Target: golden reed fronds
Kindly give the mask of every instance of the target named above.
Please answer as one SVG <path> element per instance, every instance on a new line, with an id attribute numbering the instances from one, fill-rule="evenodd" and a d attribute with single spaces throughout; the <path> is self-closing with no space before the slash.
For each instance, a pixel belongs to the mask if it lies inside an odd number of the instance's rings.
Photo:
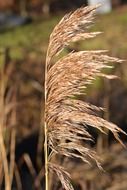
<path id="1" fill-rule="evenodd" d="M 98 113 L 102 109 L 93 105 L 74 98 L 75 96 L 84 93 L 83 89 L 88 87 L 86 86 L 91 83 L 97 76 L 101 76 L 109 78 L 114 78 L 115 76 L 103 74 L 102 71 L 103 68 L 110 68 L 106 64 L 109 62 L 122 62 L 118 59 L 113 57 L 106 56 L 105 51 L 80 51 L 75 53 L 73 52 L 67 55 L 54 63 L 52 62 L 52 58 L 60 53 L 61 50 L 71 42 L 75 42 L 75 41 L 89 38 L 94 37 L 101 32 L 96 32 L 88 33 L 87 30 L 93 22 L 94 16 L 97 6 L 89 6 L 77 9 L 74 13 L 67 14 L 59 23 L 52 32 L 47 53 L 46 63 L 45 82 L 45 151 L 46 167 L 45 165 L 46 173 L 46 190 L 48 190 L 48 168 L 56 172 L 56 173 L 60 179 L 63 186 L 66 190 L 71 190 L 74 188 L 70 184 L 68 179 L 69 175 L 64 170 L 61 166 L 57 166 L 50 162 L 51 158 L 54 153 L 63 155 L 69 157 L 74 157 L 79 158 L 83 161 L 89 163 L 91 159 L 96 161 L 97 165 L 101 168 L 96 153 L 92 150 L 84 146 L 83 141 L 87 142 L 93 140 L 92 137 L 87 130 L 88 126 L 94 127 L 99 130 L 103 133 L 105 133 L 105 128 L 109 129 L 113 133 L 117 140 L 122 143 L 118 136 L 118 132 L 125 133 L 114 124 L 107 121 L 100 117 Z M 48 152 L 48 147 L 52 150 L 49 156 Z"/>

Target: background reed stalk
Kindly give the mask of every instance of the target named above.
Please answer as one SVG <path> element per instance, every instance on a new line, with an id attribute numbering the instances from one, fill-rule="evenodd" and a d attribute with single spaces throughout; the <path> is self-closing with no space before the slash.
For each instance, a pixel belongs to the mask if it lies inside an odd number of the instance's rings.
<path id="1" fill-rule="evenodd" d="M 6 86 L 4 71 L 4 66 L 3 64 L 1 71 L 1 76 L 0 93 L 0 110 L 1 108 L 0 115 L 0 154 L 1 162 L 3 166 L 4 173 L 5 179 L 5 190 L 11 190 L 10 176 L 9 173 L 9 165 L 7 159 L 7 154 L 5 145 L 4 140 L 4 136 L 3 132 L 5 129 L 5 123 L 6 119 L 5 112 L 5 100 L 4 98 Z M 6 56 L 5 54 L 5 58 L 6 60 Z"/>

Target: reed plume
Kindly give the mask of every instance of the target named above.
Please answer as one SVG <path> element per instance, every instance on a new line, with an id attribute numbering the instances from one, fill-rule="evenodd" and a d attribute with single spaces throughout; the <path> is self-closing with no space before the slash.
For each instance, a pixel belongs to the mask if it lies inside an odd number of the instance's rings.
<path id="1" fill-rule="evenodd" d="M 70 175 L 60 166 L 58 166 L 51 162 L 51 157 L 55 154 L 63 155 L 69 157 L 74 157 L 78 158 L 87 163 L 88 163 L 93 159 L 101 169 L 101 167 L 97 156 L 94 151 L 84 146 L 83 141 L 88 142 L 93 140 L 92 136 L 88 131 L 88 126 L 90 126 L 101 131 L 103 133 L 105 133 L 105 128 L 109 129 L 114 135 L 116 139 L 122 143 L 119 137 L 118 133 L 120 132 L 125 133 L 114 124 L 107 121 L 100 117 L 98 113 L 101 112 L 101 108 L 95 106 L 86 102 L 80 100 L 76 98 L 75 99 L 76 95 L 84 94 L 84 90 L 88 85 L 92 83 L 95 78 L 99 76 L 110 78 L 115 78 L 115 76 L 109 75 L 102 73 L 102 68 L 109 68 L 108 62 L 122 62 L 118 58 L 110 57 L 106 55 L 106 51 L 102 50 L 94 51 L 86 51 L 72 52 L 53 63 L 53 57 L 57 56 L 62 50 L 72 42 L 74 42 L 94 37 L 101 32 L 93 32 L 89 33 L 88 30 L 94 19 L 95 12 L 98 6 L 90 6 L 77 9 L 74 13 L 70 13 L 64 16 L 63 18 L 54 29 L 50 37 L 49 45 L 47 53 L 45 73 L 45 158 L 46 180 L 46 190 L 48 190 L 48 168 L 56 172 L 65 190 L 72 190 L 73 188 L 68 179 Z M 51 153 L 48 152 L 49 148 L 51 149 Z"/>

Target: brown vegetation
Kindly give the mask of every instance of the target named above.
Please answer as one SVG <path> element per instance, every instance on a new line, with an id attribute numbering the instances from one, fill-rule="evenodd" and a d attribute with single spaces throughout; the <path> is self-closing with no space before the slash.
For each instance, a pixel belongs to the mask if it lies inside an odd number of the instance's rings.
<path id="1" fill-rule="evenodd" d="M 61 182 L 63 187 L 67 190 L 72 190 L 73 188 L 68 180 L 68 173 L 64 171 L 62 167 L 52 163 L 52 157 L 57 154 L 62 155 L 69 157 L 80 158 L 83 162 L 89 163 L 91 159 L 94 159 L 99 167 L 101 168 L 98 158 L 95 152 L 90 148 L 84 145 L 83 141 L 86 143 L 93 140 L 91 134 L 87 131 L 88 126 L 94 127 L 104 133 L 109 129 L 114 135 L 117 140 L 122 143 L 119 137 L 118 132 L 125 133 L 114 124 L 111 123 L 101 118 L 98 113 L 102 109 L 82 101 L 77 98 L 77 95 L 81 95 L 84 93 L 83 89 L 87 88 L 88 84 L 91 84 L 94 79 L 99 76 L 105 77 L 110 79 L 115 78 L 115 76 L 103 74 L 102 71 L 103 68 L 110 68 L 110 66 L 105 65 L 109 62 L 120 62 L 122 61 L 116 58 L 110 57 L 104 54 L 105 51 L 80 51 L 75 53 L 73 52 L 62 58 L 56 62 L 52 62 L 52 58 L 57 55 L 58 56 L 61 51 L 72 42 L 75 42 L 79 40 L 95 37 L 98 33 L 88 33 L 87 30 L 93 21 L 94 17 L 95 11 L 98 6 L 91 7 L 79 8 L 73 13 L 68 14 L 64 16 L 64 17 L 55 28 L 51 34 L 47 54 L 45 76 L 45 158 L 46 180 L 46 190 L 48 190 L 48 167 L 52 170 L 56 172 Z M 49 155 L 48 148 L 51 148 L 51 152 Z"/>
<path id="2" fill-rule="evenodd" d="M 0 159 L 0 189 L 5 190 L 5 185 L 4 181 L 6 181 L 6 188 L 21 190 L 36 190 L 44 189 L 44 179 L 43 140 L 43 131 L 41 126 L 43 125 L 43 116 L 41 122 L 41 117 L 44 107 L 44 91 L 43 87 L 44 81 L 44 61 L 42 65 L 42 52 L 37 52 L 38 47 L 34 44 L 30 49 L 23 46 L 22 50 L 16 45 L 13 47 L 13 35 L 20 37 L 20 33 L 16 33 L 12 31 L 11 37 L 12 41 L 5 46 L 10 46 L 11 43 L 11 48 L 0 49 L 0 57 L 4 63 L 4 68 L 1 62 L 1 79 L 0 86 L 1 92 L 0 101 L 1 107 L 0 114 L 2 115 L 1 120 L 1 147 L 2 153 Z M 127 105 L 126 74 L 126 64 L 118 63 L 114 70 L 116 75 L 120 76 L 123 80 L 113 80 L 101 79 L 101 88 L 98 89 L 94 86 L 98 85 L 98 80 L 95 81 L 95 85 L 89 85 L 89 90 L 85 88 L 81 89 L 76 88 L 77 81 L 81 76 L 78 71 L 79 68 L 85 79 L 89 76 L 92 81 L 90 74 L 96 73 L 97 70 L 92 70 L 89 63 L 94 58 L 92 65 L 97 66 L 95 62 L 99 62 L 99 67 L 105 59 L 118 61 L 118 59 L 107 56 L 105 51 L 85 51 L 74 53 L 72 46 L 67 48 L 73 52 L 56 62 L 57 58 L 51 60 L 51 67 L 49 71 L 50 76 L 49 81 L 53 82 L 55 77 L 51 78 L 55 69 L 54 75 L 58 74 L 59 83 L 51 87 L 59 87 L 57 93 L 58 97 L 66 99 L 59 104 L 60 106 L 58 116 L 61 116 L 61 110 L 70 112 L 70 116 L 63 114 L 65 120 L 69 116 L 74 122 L 81 119 L 83 122 L 87 122 L 82 116 L 85 112 L 87 116 L 91 114 L 95 119 L 98 115 L 100 121 L 101 116 L 109 121 L 110 120 L 121 126 L 126 130 Z M 50 128 L 53 135 L 53 140 L 56 140 L 56 134 L 59 134 L 58 139 L 64 138 L 65 136 L 69 139 L 69 143 L 63 140 L 60 147 L 57 141 L 58 148 L 53 144 L 55 148 L 61 153 L 61 147 L 70 156 L 73 152 L 75 156 L 82 156 L 76 151 L 71 151 L 70 148 L 72 149 L 70 141 L 76 139 L 75 143 L 81 139 L 81 145 L 91 150 L 92 156 L 96 156 L 97 159 L 101 158 L 101 165 L 107 172 L 103 172 L 98 169 L 95 162 L 90 158 L 86 156 L 91 165 L 85 164 L 77 158 L 67 158 L 53 154 L 50 166 L 63 181 L 63 185 L 68 180 L 71 174 L 71 182 L 76 190 L 117 190 L 126 190 L 127 185 L 126 180 L 127 164 L 126 162 L 127 158 L 126 149 L 123 149 L 119 144 L 115 144 L 113 140 L 112 145 L 108 143 L 108 137 L 99 133 L 97 127 L 84 126 L 76 124 L 71 131 L 67 125 L 65 130 L 58 125 L 54 131 Z M 118 56 L 123 56 L 119 51 L 119 43 L 124 45 L 124 34 L 121 38 L 118 33 L 111 42 L 110 46 L 113 50 L 112 55 L 117 55 L 116 49 L 118 52 Z M 50 172 L 49 189 L 55 190 L 59 190 L 63 189 L 55 174 Z M 43 48 L 46 49 L 47 38 L 48 34 L 47 29 L 45 38 L 43 29 L 45 25 L 42 24 L 42 30 L 37 30 L 44 38 L 38 39 L 39 45 L 43 42 Z M 83 95 L 78 95 L 75 99 L 63 97 L 66 93 L 71 94 L 72 90 L 72 85 L 75 85 L 75 92 L 82 90 Z M 15 60 L 12 54 L 13 48 L 17 51 L 18 47 L 22 53 L 22 58 Z M 99 26 L 109 22 L 114 23 L 117 13 L 113 14 L 114 20 L 111 21 L 109 15 L 104 16 L 104 20 Z M 108 26 L 109 33 L 112 31 L 110 39 L 106 38 L 100 42 L 102 44 L 113 39 L 113 35 L 114 25 L 112 24 L 112 30 L 110 31 Z M 84 134 L 85 130 L 90 133 L 90 139 L 94 133 L 95 141 L 86 141 L 89 138 Z M 8 32 L 1 36 L 1 41 L 9 41 Z M 23 37 L 30 38 L 25 35 L 34 29 L 32 27 L 23 34 L 22 28 L 20 28 Z M 84 109 L 81 117 L 73 117 L 73 113 L 77 115 Z M 69 80 L 70 87 L 67 86 L 63 79 Z M 107 107 L 107 113 L 99 107 Z M 61 86 L 68 91 L 61 92 Z M 81 58 L 82 65 L 75 57 Z M 117 38 L 118 44 L 115 50 L 115 42 Z M 73 66 L 73 60 L 76 61 L 75 70 Z M 80 82 L 87 86 L 86 80 Z M 29 52 L 34 46 L 35 52 Z M 100 69 L 97 75 L 103 75 Z M 74 82 L 74 75 L 79 74 Z M 69 65 L 64 64 L 65 60 L 69 62 Z M 58 73 L 58 66 L 62 74 Z M 120 31 L 126 31 L 124 27 Z M 30 39 L 31 42 L 36 33 Z M 61 118 L 60 122 L 64 121 L 62 116 Z M 70 121 L 67 124 L 73 125 Z M 123 19 L 127 19 L 125 14 Z M 124 59 L 126 57 L 126 53 L 124 53 Z M 85 62 L 83 57 L 88 60 Z M 80 44 L 77 49 L 76 50 L 80 49 Z M 89 122 L 92 122 L 88 116 Z M 69 144 L 67 148 L 64 145 Z M 53 28 L 51 24 L 49 28 Z M 16 56 L 16 51 L 13 52 Z M 107 69 L 107 64 L 104 64 Z M 55 97 L 55 102 L 58 100 Z M 51 111 L 54 108 L 50 107 Z M 91 144 L 94 145 L 91 149 Z M 93 152 L 96 151 L 97 155 Z M 66 168 L 67 172 L 63 169 Z M 127 50 L 123 48 L 125 52 Z M 71 84 L 72 81 L 75 83 Z M 114 78 L 114 76 L 109 77 Z M 63 179 L 63 174 L 65 178 Z M 61 76 L 62 80 L 60 81 Z"/>

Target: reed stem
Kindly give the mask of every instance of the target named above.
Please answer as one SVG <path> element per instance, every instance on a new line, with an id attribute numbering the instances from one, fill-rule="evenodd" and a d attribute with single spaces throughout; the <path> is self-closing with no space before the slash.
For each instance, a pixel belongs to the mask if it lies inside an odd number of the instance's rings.
<path id="1" fill-rule="evenodd" d="M 5 109 L 4 100 L 5 102 L 4 98 L 5 90 L 5 85 L 4 70 L 4 65 L 1 70 L 1 80 L 0 95 L 0 104 L 1 108 L 0 115 L 0 158 L 3 163 L 4 174 L 5 180 L 5 190 L 11 190 L 10 178 L 9 173 L 9 167 L 7 159 L 7 154 L 5 145 L 4 141 L 3 130 L 5 126 Z"/>
<path id="2" fill-rule="evenodd" d="M 45 93 L 45 98 L 44 96 L 45 100 L 45 104 L 44 119 L 44 129 L 45 139 L 44 146 L 45 160 L 45 190 L 49 190 L 48 184 L 49 186 L 48 177 L 48 137 L 47 139 L 48 135 L 47 130 L 48 132 L 47 128 L 46 117 L 46 106 L 47 92 L 46 82 L 47 80 L 47 65 L 49 60 L 48 55 L 48 49 L 47 51 L 46 61 L 45 70 L 45 87 L 44 85 Z"/>
<path id="3" fill-rule="evenodd" d="M 45 121 L 44 125 L 45 135 L 44 152 L 45 150 L 45 190 L 48 190 L 48 150 L 47 137 L 47 126 Z"/>

